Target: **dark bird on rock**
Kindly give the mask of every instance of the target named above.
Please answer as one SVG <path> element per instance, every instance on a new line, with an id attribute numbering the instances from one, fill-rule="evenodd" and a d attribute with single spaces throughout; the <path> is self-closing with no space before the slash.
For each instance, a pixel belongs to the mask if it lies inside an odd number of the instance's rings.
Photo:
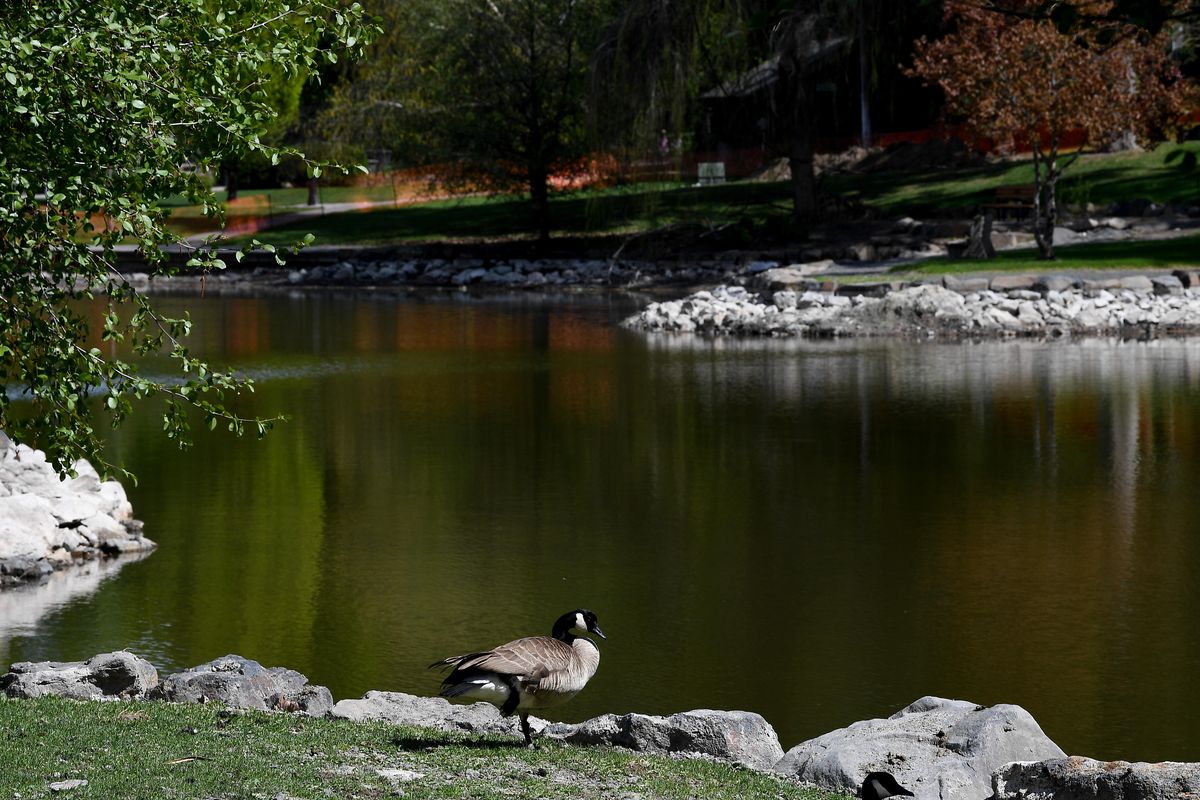
<path id="1" fill-rule="evenodd" d="M 861 787 L 859 795 L 862 800 L 883 800 L 887 798 L 898 796 L 914 796 L 914 793 L 901 786 L 893 775 L 886 772 L 872 772 L 867 775 Z"/>
<path id="2" fill-rule="evenodd" d="M 562 615 L 554 624 L 551 635 L 521 638 L 486 651 L 450 657 L 431 664 L 430 669 L 454 668 L 443 680 L 440 695 L 444 697 L 486 701 L 498 706 L 504 718 L 517 713 L 527 746 L 533 744 L 528 718 L 530 712 L 554 707 L 568 701 L 584 688 L 598 668 L 600 656 L 598 648 L 584 633 L 606 638 L 598 624 L 596 615 L 588 609 L 579 609 Z"/>

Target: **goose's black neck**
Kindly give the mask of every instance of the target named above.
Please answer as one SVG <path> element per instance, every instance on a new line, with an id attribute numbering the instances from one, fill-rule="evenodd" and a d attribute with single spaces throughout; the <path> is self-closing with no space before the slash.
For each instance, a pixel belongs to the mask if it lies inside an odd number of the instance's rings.
<path id="1" fill-rule="evenodd" d="M 570 645 L 577 637 L 571 631 L 575 624 L 576 613 L 562 615 L 555 623 L 552 630 L 552 634 L 553 638 L 558 639 Z"/>

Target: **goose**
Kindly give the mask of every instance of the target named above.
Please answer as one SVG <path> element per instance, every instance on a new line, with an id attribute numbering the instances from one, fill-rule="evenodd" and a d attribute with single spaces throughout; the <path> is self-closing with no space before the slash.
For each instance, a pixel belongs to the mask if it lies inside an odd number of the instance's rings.
<path id="1" fill-rule="evenodd" d="M 900 796 L 914 796 L 913 792 L 901 786 L 893 775 L 886 772 L 872 772 L 867 775 L 862 785 L 859 793 L 861 800 L 884 800 L 891 797 Z"/>
<path id="2" fill-rule="evenodd" d="M 551 636 L 535 636 L 518 639 L 486 651 L 445 658 L 430 665 L 430 669 L 454 669 L 443 679 L 440 697 L 488 701 L 498 707 L 505 718 L 517 713 L 526 746 L 534 746 L 527 716 L 530 711 L 550 708 L 568 701 L 583 689 L 597 670 L 600 654 L 594 642 L 583 634 L 594 634 L 602 639 L 606 638 L 598 624 L 595 612 L 581 608 L 564 614 L 554 623 Z"/>

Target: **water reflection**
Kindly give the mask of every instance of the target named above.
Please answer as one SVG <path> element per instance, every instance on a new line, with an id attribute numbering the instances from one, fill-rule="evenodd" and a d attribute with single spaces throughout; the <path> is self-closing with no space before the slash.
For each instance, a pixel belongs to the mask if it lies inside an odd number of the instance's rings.
<path id="1" fill-rule="evenodd" d="M 144 416 L 111 436 L 112 447 L 142 479 L 131 499 L 160 548 L 152 558 L 0 648 L 0 658 L 76 658 L 142 641 L 155 649 L 160 666 L 185 666 L 230 652 L 300 669 L 345 697 L 376 687 L 430 694 L 437 681 L 422 668 L 440 654 L 544 630 L 559 612 L 584 604 L 596 609 L 609 636 L 597 678 L 563 713 L 573 719 L 609 711 L 668 712 L 697 707 L 749 708 L 765 714 L 788 745 L 864 717 L 888 714 L 926 693 L 1025 705 L 1066 750 L 1101 757 L 1198 759 L 1200 704 L 1186 682 L 1200 664 L 1192 487 L 1199 476 L 1200 343 L 1190 341 L 1038 343 L 787 342 L 645 337 L 614 328 L 636 301 L 612 296 L 510 297 L 497 302 L 465 295 L 341 294 L 161 300 L 191 309 L 201 350 L 261 378 L 246 410 L 287 412 L 293 420 L 261 444 L 207 436 L 181 456 Z"/>
<path id="2" fill-rule="evenodd" d="M 0 653 L 5 653 L 14 637 L 38 637 L 42 624 L 53 625 L 52 618 L 75 603 L 84 601 L 96 592 L 103 582 L 114 577 L 122 568 L 148 557 L 149 553 L 143 552 L 85 562 L 66 570 L 54 572 L 43 582 L 0 591 Z"/>

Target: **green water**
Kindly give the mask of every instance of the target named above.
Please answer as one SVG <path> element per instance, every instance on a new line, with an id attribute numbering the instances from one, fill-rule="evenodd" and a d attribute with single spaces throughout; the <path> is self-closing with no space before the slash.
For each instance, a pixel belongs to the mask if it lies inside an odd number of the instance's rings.
<path id="1" fill-rule="evenodd" d="M 609 636 L 595 681 L 557 716 L 572 721 L 605 712 L 665 713 L 701 707 L 753 709 L 775 724 L 785 747 L 859 719 L 887 715 L 925 694 L 1024 705 L 1067 752 L 1102 758 L 1200 760 L 1199 619 L 1200 342 L 1080 343 L 733 342 L 643 337 L 614 328 L 634 301 L 592 296 L 480 301 L 461 295 L 410 298 L 365 294 L 160 299 L 168 311 L 187 306 L 196 322 L 195 350 L 260 378 L 251 409 L 293 417 L 262 443 L 206 434 L 185 454 L 161 437 L 158 420 L 146 414 L 111 435 L 112 452 L 141 477 L 130 498 L 160 550 L 31 623 L 0 625 L 0 661 L 79 658 L 125 646 L 172 670 L 232 652 L 300 670 L 341 698 L 376 689 L 432 694 L 438 679 L 423 668 L 433 660 L 548 629 L 556 615 L 580 605 L 594 609 Z"/>

